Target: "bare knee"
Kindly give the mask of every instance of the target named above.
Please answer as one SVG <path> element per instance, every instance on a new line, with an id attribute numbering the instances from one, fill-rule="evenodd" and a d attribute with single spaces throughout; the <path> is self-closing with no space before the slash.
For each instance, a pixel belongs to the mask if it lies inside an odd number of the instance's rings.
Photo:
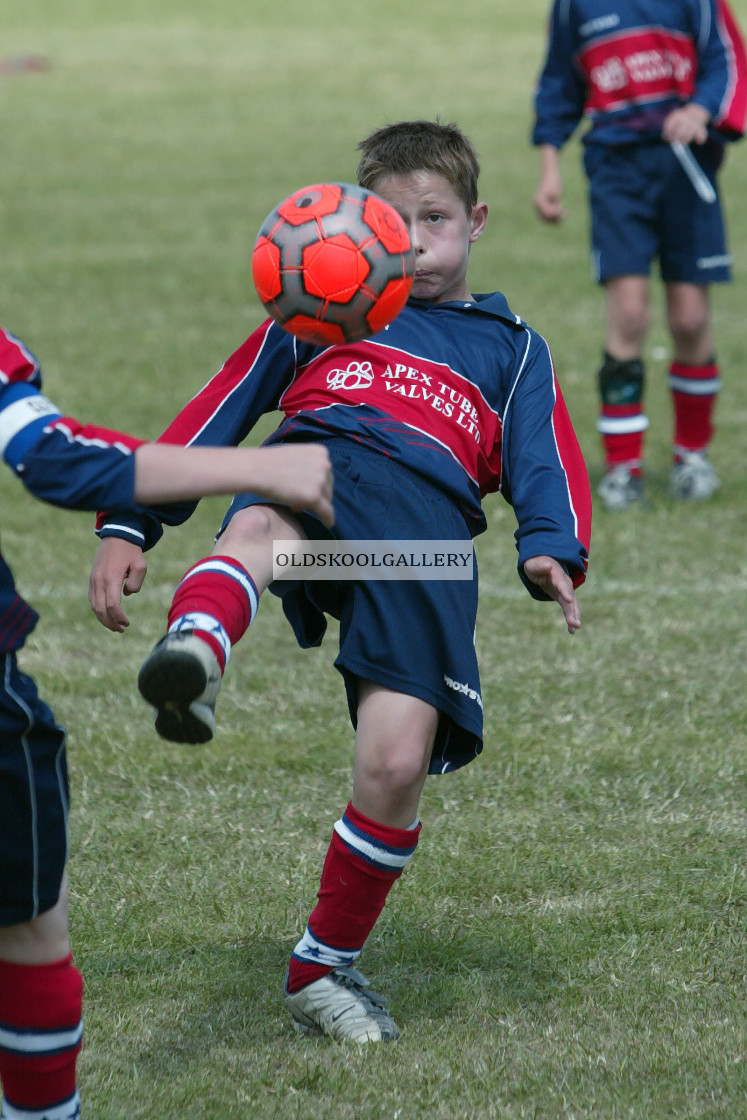
<path id="1" fill-rule="evenodd" d="M 677 351 L 688 353 L 703 351 L 707 358 L 710 354 L 710 336 L 708 320 L 698 313 L 697 309 L 691 308 L 670 319 L 670 329 Z M 704 350 L 704 343 L 707 338 L 708 342 Z"/>
<path id="2" fill-rule="evenodd" d="M 280 536 L 304 538 L 304 534 L 297 519 L 293 514 L 270 505 L 253 505 L 235 512 L 221 537 L 221 541 L 253 542 L 271 541 Z"/>
<path id="3" fill-rule="evenodd" d="M 273 540 L 306 540 L 306 535 L 296 517 L 288 511 L 271 505 L 252 505 L 236 512 L 219 538 L 214 549 L 214 554 L 230 556 L 237 560 L 251 573 L 258 590 L 262 591 L 272 580 Z"/>
<path id="4" fill-rule="evenodd" d="M 702 285 L 670 285 L 667 290 L 667 316 L 669 329 L 675 344 L 676 357 L 680 360 L 694 362 L 705 362 L 711 357 L 712 345 L 709 308 L 707 291 Z"/>
<path id="5" fill-rule="evenodd" d="M 390 690 L 367 681 L 360 681 L 358 696 L 358 720 L 353 792 L 353 804 L 363 813 L 378 821 L 397 827 L 408 828 L 417 814 L 419 799 L 428 771 L 439 718 L 437 710 L 418 698 Z"/>
<path id="6" fill-rule="evenodd" d="M 402 791 L 409 790 L 415 786 L 419 789 L 429 765 L 432 747 L 430 743 L 419 741 L 405 741 L 389 744 L 383 744 L 376 750 L 370 750 L 361 755 L 357 768 L 358 776 L 369 786 L 375 786 L 383 792 L 396 797 Z"/>
<path id="7" fill-rule="evenodd" d="M 651 313 L 647 283 L 645 277 L 622 277 L 611 281 L 607 284 L 608 313 L 607 350 L 617 358 L 623 360 L 639 356 L 641 347 L 650 328 L 651 320 Z"/>
<path id="8" fill-rule="evenodd" d="M 631 304 L 619 307 L 614 323 L 614 330 L 610 330 L 610 338 L 615 340 L 610 342 L 609 348 L 616 356 L 627 357 L 639 354 L 650 327 L 651 317 L 649 309 L 644 306 Z"/>

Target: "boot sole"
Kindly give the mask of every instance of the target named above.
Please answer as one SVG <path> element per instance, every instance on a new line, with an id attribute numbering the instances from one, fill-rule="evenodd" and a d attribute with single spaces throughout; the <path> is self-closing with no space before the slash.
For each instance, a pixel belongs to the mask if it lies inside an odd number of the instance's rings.
<path id="1" fill-rule="evenodd" d="M 141 668 L 137 682 L 139 691 L 146 701 L 156 710 L 155 729 L 161 737 L 174 742 L 198 744 L 210 741 L 213 736 L 213 727 L 192 710 L 192 705 L 207 687 L 207 674 L 198 660 L 193 655 L 173 650 L 152 654 Z"/>

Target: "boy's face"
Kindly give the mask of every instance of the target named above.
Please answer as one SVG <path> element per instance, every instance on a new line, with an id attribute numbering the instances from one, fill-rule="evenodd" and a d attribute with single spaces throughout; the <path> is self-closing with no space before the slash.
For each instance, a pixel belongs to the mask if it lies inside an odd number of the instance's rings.
<path id="1" fill-rule="evenodd" d="M 421 171 L 406 175 L 392 174 L 381 177 L 375 182 L 374 190 L 396 208 L 406 225 L 416 257 L 412 296 L 437 303 L 455 300 L 472 300 L 466 279 L 471 244 L 481 236 L 487 217 L 487 205 L 479 202 L 468 215 L 463 202 L 447 180 L 435 172 Z"/>

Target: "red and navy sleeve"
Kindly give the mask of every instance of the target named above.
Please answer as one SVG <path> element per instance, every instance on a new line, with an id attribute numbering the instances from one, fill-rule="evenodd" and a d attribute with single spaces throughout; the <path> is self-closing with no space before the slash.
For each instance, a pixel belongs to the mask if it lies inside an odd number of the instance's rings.
<path id="1" fill-rule="evenodd" d="M 21 451 L 20 457 L 7 459 L 26 487 L 37 498 L 64 508 L 95 511 L 105 504 L 134 508 L 135 465 L 133 451 L 143 442 L 122 432 L 95 425 L 85 424 L 71 417 L 62 416 L 49 420 L 32 444 Z"/>
<path id="2" fill-rule="evenodd" d="M 0 327 L 0 389 L 6 388 L 12 384 L 31 385 L 38 389 L 42 386 L 41 367 L 39 361 L 23 342 L 6 329 Z"/>
<path id="3" fill-rule="evenodd" d="M 518 524 L 515 536 L 519 557 L 519 575 L 534 598 L 546 598 L 545 594 L 522 574 L 524 562 L 535 555 L 552 556 L 566 568 L 576 587 L 584 581 L 588 563 L 591 529 L 591 494 L 587 468 L 561 392 L 547 344 L 541 336 L 528 330 L 524 359 L 504 415 L 503 436 L 504 479 L 502 489 L 514 509 Z"/>
<path id="4" fill-rule="evenodd" d="M 134 506 L 134 460 L 131 453 L 142 442 L 124 433 L 93 425 L 87 425 L 64 415 L 41 391 L 41 366 L 26 345 L 9 332 L 0 327 L 0 453 L 7 464 L 37 498 L 65 508 L 95 510 L 105 501 Z"/>
<path id="5" fill-rule="evenodd" d="M 698 74 L 694 99 L 710 111 L 714 128 L 729 140 L 739 139 L 744 133 L 747 116 L 747 51 L 741 30 L 726 0 L 713 0 L 711 18 L 699 54 Z"/>
<path id="6" fill-rule="evenodd" d="M 586 100 L 586 85 L 583 76 L 573 62 L 578 43 L 568 13 L 568 4 L 555 0 L 550 17 L 546 58 L 536 85 L 534 98 L 535 120 L 531 142 L 536 145 L 546 144 L 559 148 L 566 142 L 582 119 Z"/>

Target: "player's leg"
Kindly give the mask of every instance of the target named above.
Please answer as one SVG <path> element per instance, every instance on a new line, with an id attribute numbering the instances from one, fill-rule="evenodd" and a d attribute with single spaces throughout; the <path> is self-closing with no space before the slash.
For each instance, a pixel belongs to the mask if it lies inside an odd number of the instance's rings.
<path id="1" fill-rule="evenodd" d="M 674 345 L 674 354 L 669 373 L 673 410 L 673 466 L 669 486 L 674 497 L 690 500 L 709 499 L 721 483 L 706 454 L 713 435 L 713 417 L 720 379 L 710 316 L 710 285 L 731 280 L 730 257 L 717 183 L 718 170 L 723 158 L 723 145 L 710 143 L 692 147 L 692 154 L 714 190 L 715 197 L 711 202 L 702 198 L 676 159 L 671 157 L 671 172 L 667 187 L 669 205 L 664 209 L 662 219 L 661 271 L 665 286 L 667 319 Z"/>
<path id="2" fill-rule="evenodd" d="M 389 891 L 413 855 L 419 838 L 418 804 L 430 762 L 439 719 L 438 711 L 423 700 L 366 681 L 359 681 L 353 797 L 335 826 L 322 873 L 317 905 L 310 916 L 305 933 L 294 949 L 286 982 L 286 998 L 297 1029 L 319 1031 L 342 1041 L 366 1042 L 394 1040 L 399 1033 L 381 998 L 368 990 L 365 978 L 353 967 L 384 906 Z"/>
<path id="3" fill-rule="evenodd" d="M 67 933 L 67 901 L 65 888 L 57 905 L 36 919 L 0 929 L 0 1079 L 3 1089 L 2 1120 L 75 1120 L 81 1114 L 76 1084 L 76 1063 L 82 1036 L 82 977 L 73 963 Z"/>
<path id="4" fill-rule="evenodd" d="M 607 317 L 605 349 L 618 363 L 640 360 L 651 321 L 649 277 L 641 275 L 624 275 L 611 278 L 605 282 Z"/>
<path id="5" fill-rule="evenodd" d="M 212 553 L 190 567 L 177 587 L 168 615 L 168 631 L 141 666 L 137 687 L 155 710 L 155 726 L 160 736 L 176 742 L 207 742 L 215 732 L 214 707 L 232 646 L 242 637 L 257 612 L 259 598 L 272 580 L 273 540 L 305 540 L 305 535 L 294 515 L 280 508 L 256 503 L 239 508 L 229 517 Z"/>
<path id="6" fill-rule="evenodd" d="M 410 828 L 417 815 L 420 797 L 428 770 L 438 723 L 438 711 L 431 705 L 416 697 L 392 690 L 368 681 L 360 681 L 359 690 L 352 803 L 358 812 L 394 828 Z"/>
<path id="7" fill-rule="evenodd" d="M 644 408 L 645 368 L 641 356 L 651 319 L 648 276 L 631 275 L 612 278 L 605 283 L 607 302 L 607 330 L 604 359 L 598 374 L 600 409 L 598 428 L 602 438 L 605 460 L 605 475 L 598 490 L 606 507 L 613 510 L 623 509 L 643 497 L 642 474 L 644 433 L 648 423 Z"/>
<path id="8" fill-rule="evenodd" d="M 674 465 L 670 482 L 673 495 L 687 500 L 702 500 L 710 497 L 720 485 L 720 481 L 706 454 L 713 435 L 713 417 L 716 400 L 721 385 L 719 368 L 716 360 L 710 315 L 708 285 L 669 282 L 665 285 L 667 318 L 674 345 L 674 357 L 668 370 L 674 417 L 673 454 Z"/>
<path id="9" fill-rule="evenodd" d="M 657 215 L 661 188 L 658 184 L 656 146 L 631 146 L 622 151 L 590 145 L 584 156 L 590 191 L 592 258 L 595 279 L 606 288 L 607 320 L 605 350 L 597 378 L 600 402 L 598 423 L 606 470 L 598 489 L 605 507 L 621 511 L 643 498 L 642 471 L 645 432 L 643 346 L 650 325 L 649 278 L 651 263 L 658 249 Z"/>
<path id="10" fill-rule="evenodd" d="M 73 964 L 68 937 L 66 878 L 68 792 L 65 759 L 65 734 L 38 695 L 33 680 L 17 670 L 13 653 L 0 656 L 0 849 L 0 1074 L 3 1120 L 74 1119 L 80 1115 L 76 1080 L 76 1063 L 82 1036 L 82 978 Z"/>

